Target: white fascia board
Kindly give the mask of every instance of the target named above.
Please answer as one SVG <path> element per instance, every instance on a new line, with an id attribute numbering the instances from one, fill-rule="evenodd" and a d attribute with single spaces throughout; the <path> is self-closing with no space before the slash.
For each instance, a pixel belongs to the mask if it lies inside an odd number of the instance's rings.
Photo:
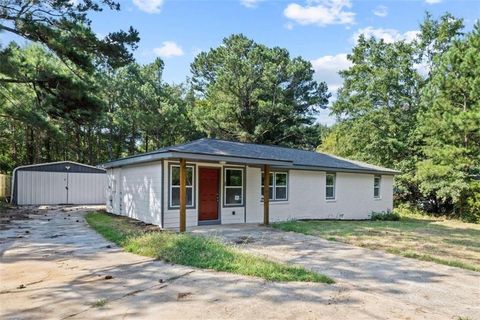
<path id="1" fill-rule="evenodd" d="M 315 166 L 290 165 L 288 166 L 279 166 L 275 168 L 284 169 L 297 170 L 314 171 L 337 172 L 355 173 L 362 174 L 375 174 L 392 175 L 396 175 L 402 173 L 399 171 L 389 169 L 383 170 L 378 170 L 366 168 L 364 169 L 359 169 L 337 168 L 333 167 Z"/>
<path id="2" fill-rule="evenodd" d="M 262 165 L 283 166 L 291 164 L 293 162 L 278 160 L 253 158 L 239 157 L 224 155 L 214 155 L 195 153 L 191 153 L 172 151 L 174 152 L 166 152 L 154 154 L 142 155 L 129 158 L 121 159 L 108 163 L 102 165 L 103 168 L 108 168 L 124 166 L 155 161 L 163 159 L 184 159 L 192 161 L 198 161 L 217 162 L 224 161 L 227 163 L 235 164 L 258 165 Z"/>

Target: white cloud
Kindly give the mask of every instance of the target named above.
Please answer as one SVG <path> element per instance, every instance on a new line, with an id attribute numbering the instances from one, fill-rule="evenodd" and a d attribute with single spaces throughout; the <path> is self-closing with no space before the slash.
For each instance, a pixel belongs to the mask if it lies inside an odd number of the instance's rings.
<path id="1" fill-rule="evenodd" d="M 132 0 L 133 4 L 139 8 L 142 11 L 149 13 L 159 13 L 164 2 L 164 0 Z"/>
<path id="2" fill-rule="evenodd" d="M 332 115 L 330 115 L 331 110 L 328 108 L 324 109 L 320 109 L 317 116 L 317 120 L 316 122 L 324 125 L 331 126 L 335 124 L 336 122 L 336 117 Z"/>
<path id="3" fill-rule="evenodd" d="M 338 72 L 342 70 L 348 69 L 352 64 L 347 58 L 347 54 L 345 53 L 334 55 L 327 55 L 311 61 L 317 80 L 321 81 L 325 81 L 328 85 L 329 91 L 335 94 L 342 85 L 343 81 Z"/>
<path id="4" fill-rule="evenodd" d="M 302 25 L 316 24 L 322 26 L 337 24 L 353 24 L 355 21 L 355 13 L 346 9 L 353 7 L 349 0 L 309 0 L 305 6 L 300 5 L 296 3 L 290 3 L 284 10 L 284 16 Z"/>
<path id="5" fill-rule="evenodd" d="M 426 0 L 424 1 L 428 4 L 436 4 L 441 2 L 443 0 Z"/>
<path id="6" fill-rule="evenodd" d="M 258 3 L 262 0 L 240 0 L 240 4 L 248 8 L 253 8 L 257 7 Z"/>
<path id="7" fill-rule="evenodd" d="M 164 42 L 163 42 L 161 47 L 155 48 L 153 50 L 154 53 L 158 56 L 165 58 L 184 55 L 184 53 L 183 49 L 174 42 L 172 41 L 166 41 Z"/>
<path id="8" fill-rule="evenodd" d="M 375 15 L 381 17 L 386 17 L 388 14 L 388 8 L 386 6 L 380 5 L 376 7 L 373 12 L 374 14 Z"/>
<path id="9" fill-rule="evenodd" d="M 409 31 L 402 33 L 395 29 L 374 28 L 370 26 L 370 27 L 363 28 L 356 31 L 353 36 L 352 40 L 355 44 L 362 33 L 366 38 L 373 37 L 377 39 L 383 39 L 387 43 L 392 43 L 396 41 L 404 40 L 408 42 L 412 42 L 418 35 L 419 31 Z"/>

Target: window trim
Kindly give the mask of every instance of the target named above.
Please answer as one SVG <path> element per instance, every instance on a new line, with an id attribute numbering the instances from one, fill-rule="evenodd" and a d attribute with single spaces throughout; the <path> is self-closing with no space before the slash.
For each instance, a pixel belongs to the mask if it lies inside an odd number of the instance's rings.
<path id="1" fill-rule="evenodd" d="M 381 183 L 382 179 L 381 175 L 374 175 L 373 190 L 373 198 L 376 199 L 381 199 Z M 377 197 L 375 194 L 375 190 L 378 189 L 378 193 Z M 376 186 L 376 181 L 375 181 L 378 177 L 378 186 Z"/>
<path id="2" fill-rule="evenodd" d="M 174 162 L 176 163 L 168 163 L 168 182 L 167 180 L 168 186 L 167 185 L 168 195 L 168 210 L 175 210 L 180 208 L 180 205 L 172 205 L 172 183 L 171 185 L 172 177 L 172 168 L 175 167 L 180 167 L 180 163 Z M 187 189 L 192 187 L 192 204 L 185 207 L 188 209 L 195 209 L 196 207 L 196 165 L 194 164 L 187 163 L 186 168 L 192 167 L 192 185 L 191 187 L 187 186 Z"/>
<path id="3" fill-rule="evenodd" d="M 336 173 L 331 172 L 327 172 L 325 176 L 325 198 L 327 201 L 331 201 L 336 200 Z M 327 188 L 330 188 L 328 187 L 333 187 L 333 196 L 331 197 L 327 196 Z M 333 176 L 333 185 L 328 185 L 327 182 L 328 176 Z"/>
<path id="4" fill-rule="evenodd" d="M 269 189 L 271 186 L 273 191 L 272 198 L 268 200 L 270 201 L 268 202 L 285 202 L 289 201 L 289 171 L 279 170 L 270 171 L 270 174 L 273 174 L 273 180 L 272 178 L 273 185 L 269 185 Z M 276 175 L 277 173 L 286 175 L 286 186 L 285 184 L 286 192 L 286 198 L 282 199 L 277 199 L 276 194 Z M 262 175 L 265 173 L 262 170 L 260 175 L 261 181 L 260 186 L 262 191 L 260 195 L 260 201 L 262 202 L 264 201 L 263 196 L 263 182 Z M 279 187 L 283 187 L 285 186 L 281 186 Z"/>
<path id="5" fill-rule="evenodd" d="M 245 191 L 246 186 L 245 179 L 246 177 L 245 172 L 245 168 L 243 167 L 224 166 L 222 174 L 223 174 L 222 193 L 222 207 L 225 208 L 240 207 L 244 207 L 246 202 L 245 199 L 246 189 Z M 226 171 L 228 170 L 237 170 L 242 172 L 242 185 L 240 186 L 227 186 L 226 183 L 226 176 L 227 178 Z M 226 193 L 227 188 L 241 188 L 241 203 L 227 204 L 226 201 L 227 200 Z"/>

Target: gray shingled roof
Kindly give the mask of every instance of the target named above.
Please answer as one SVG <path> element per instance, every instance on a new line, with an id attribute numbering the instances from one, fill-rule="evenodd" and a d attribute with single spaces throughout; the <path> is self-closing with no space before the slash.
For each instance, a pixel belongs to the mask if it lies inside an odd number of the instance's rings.
<path id="1" fill-rule="evenodd" d="M 137 157 L 171 152 L 175 152 L 214 156 L 222 156 L 268 160 L 284 161 L 284 167 L 297 167 L 301 168 L 341 170 L 350 171 L 355 171 L 378 172 L 394 174 L 399 172 L 391 169 L 375 166 L 360 162 L 345 159 L 323 153 L 276 146 L 237 142 L 213 139 L 204 138 L 185 144 L 164 148 L 145 154 L 138 155 L 128 158 L 133 160 Z"/>

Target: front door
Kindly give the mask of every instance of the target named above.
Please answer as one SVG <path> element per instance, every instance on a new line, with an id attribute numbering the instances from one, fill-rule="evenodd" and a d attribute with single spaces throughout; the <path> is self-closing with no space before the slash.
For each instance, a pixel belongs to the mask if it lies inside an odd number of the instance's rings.
<path id="1" fill-rule="evenodd" d="M 216 168 L 199 168 L 199 221 L 212 220 L 218 220 L 219 194 L 219 187 L 220 169 Z"/>

